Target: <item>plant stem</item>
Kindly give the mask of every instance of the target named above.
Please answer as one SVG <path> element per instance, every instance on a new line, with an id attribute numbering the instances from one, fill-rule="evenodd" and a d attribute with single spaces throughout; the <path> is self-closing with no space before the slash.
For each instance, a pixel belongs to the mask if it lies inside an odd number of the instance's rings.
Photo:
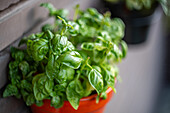
<path id="1" fill-rule="evenodd" d="M 93 69 L 88 63 L 87 66 L 91 69 Z"/>

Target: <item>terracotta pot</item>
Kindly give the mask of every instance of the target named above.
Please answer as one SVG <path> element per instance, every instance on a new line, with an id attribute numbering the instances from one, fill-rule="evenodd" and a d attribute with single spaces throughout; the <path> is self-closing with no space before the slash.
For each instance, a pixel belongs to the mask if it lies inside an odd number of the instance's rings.
<path id="1" fill-rule="evenodd" d="M 105 99 L 100 99 L 99 103 L 97 105 L 96 100 L 97 94 L 80 99 L 80 102 L 78 110 L 76 110 L 72 107 L 68 101 L 65 101 L 63 107 L 57 109 L 53 107 L 50 106 L 50 100 L 48 99 L 46 99 L 42 102 L 44 102 L 43 106 L 39 107 L 34 104 L 31 107 L 33 113 L 103 113 L 105 106 L 111 98 L 113 94 L 113 90 L 110 88 L 108 88 L 106 92 L 107 94 L 107 99 L 103 100 Z"/>

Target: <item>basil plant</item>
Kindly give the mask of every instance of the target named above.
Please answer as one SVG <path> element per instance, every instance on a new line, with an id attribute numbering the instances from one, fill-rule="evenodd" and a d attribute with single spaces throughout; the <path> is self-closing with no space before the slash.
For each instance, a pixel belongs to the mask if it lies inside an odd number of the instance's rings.
<path id="1" fill-rule="evenodd" d="M 68 11 L 64 9 L 56 9 L 52 4 L 44 3 L 40 5 L 49 9 L 49 16 L 52 16 L 56 18 L 54 25 L 47 24 L 42 27 L 42 32 L 33 34 L 29 36 L 24 38 L 20 41 L 19 45 L 26 45 L 26 49 L 22 49 L 11 47 L 11 53 L 12 59 L 9 64 L 9 78 L 10 82 L 3 93 L 3 97 L 14 96 L 18 98 L 22 98 L 28 106 L 35 104 L 39 106 L 43 105 L 43 99 L 51 99 L 51 106 L 58 108 L 62 107 L 65 101 L 69 101 L 74 109 L 78 109 L 80 99 L 87 96 L 91 95 L 95 93 L 99 95 L 96 99 L 96 103 L 99 101 L 99 97 L 106 99 L 107 98 L 106 91 L 110 86 L 115 92 L 115 80 L 118 76 L 118 69 L 116 65 L 119 62 L 126 56 L 127 51 L 127 47 L 126 43 L 122 40 L 124 33 L 125 26 L 123 22 L 118 18 L 111 19 L 109 11 L 103 15 L 99 13 L 95 8 L 89 8 L 84 11 L 80 10 L 78 4 L 75 8 L 75 12 L 74 17 L 72 20 L 67 19 Z"/>

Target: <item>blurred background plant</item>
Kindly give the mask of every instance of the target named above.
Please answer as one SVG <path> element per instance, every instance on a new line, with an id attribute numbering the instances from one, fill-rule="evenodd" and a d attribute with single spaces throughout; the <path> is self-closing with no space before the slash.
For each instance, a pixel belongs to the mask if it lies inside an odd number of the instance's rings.
<path id="1" fill-rule="evenodd" d="M 151 24 L 155 24 L 160 18 L 162 14 L 162 12 L 160 6 L 161 5 L 163 10 L 166 15 L 170 15 L 169 13 L 170 11 L 169 3 L 170 1 L 166 0 L 101 0 L 104 2 L 105 6 L 105 8 L 111 12 L 113 18 L 114 17 L 118 17 L 122 19 L 125 23 L 126 27 L 126 31 L 124 39 L 128 44 L 139 44 L 145 42 L 148 38 L 148 33 L 150 29 Z"/>
<path id="2" fill-rule="evenodd" d="M 170 7 L 167 7 L 170 5 L 170 1 L 166 0 L 106 0 L 107 2 L 116 3 L 121 2 L 125 2 L 126 6 L 129 10 L 137 10 L 146 9 L 144 8 L 149 9 L 150 9 L 155 2 L 159 2 L 161 4 L 164 11 L 166 15 L 169 15 L 170 13 Z"/>

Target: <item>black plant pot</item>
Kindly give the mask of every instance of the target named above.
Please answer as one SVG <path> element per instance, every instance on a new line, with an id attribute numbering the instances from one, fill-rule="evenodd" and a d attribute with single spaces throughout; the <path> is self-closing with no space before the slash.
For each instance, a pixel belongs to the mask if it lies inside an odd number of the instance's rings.
<path id="1" fill-rule="evenodd" d="M 156 13 L 160 12 L 155 9 L 159 6 L 158 5 L 157 3 L 153 5 L 154 6 L 150 9 L 144 9 L 139 11 L 135 10 L 130 11 L 130 10 L 127 9 L 125 4 L 124 2 L 112 3 L 111 3 L 104 1 L 105 7 L 107 8 L 111 11 L 113 19 L 114 17 L 118 17 L 121 18 L 124 22 L 126 26 L 125 35 L 124 40 L 129 44 L 137 44 L 145 42 L 147 40 L 148 36 L 149 29 L 151 25 L 155 20 L 159 20 L 158 19 L 154 19 L 155 12 Z"/>

